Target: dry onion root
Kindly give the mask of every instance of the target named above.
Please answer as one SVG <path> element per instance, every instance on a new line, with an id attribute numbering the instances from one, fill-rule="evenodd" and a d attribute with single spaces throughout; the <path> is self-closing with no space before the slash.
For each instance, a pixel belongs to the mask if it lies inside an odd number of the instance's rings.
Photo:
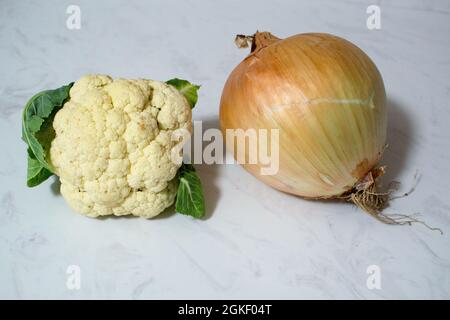
<path id="1" fill-rule="evenodd" d="M 263 163 L 241 163 L 246 170 L 265 183 L 281 191 L 312 199 L 342 199 L 352 202 L 363 210 L 384 223 L 400 225 L 423 222 L 411 216 L 399 214 L 388 215 L 382 212 L 388 206 L 392 191 L 379 193 L 377 179 L 384 174 L 385 168 L 377 166 L 386 145 L 387 120 L 385 88 L 381 75 L 372 60 L 360 49 L 344 39 L 327 34 L 314 33 L 300 34 L 282 40 L 267 32 L 257 32 L 252 36 L 238 35 L 234 41 L 239 48 L 251 48 L 251 52 L 231 73 L 224 87 L 220 107 L 220 123 L 226 137 L 226 129 L 279 129 L 279 171 L 273 175 L 260 175 Z M 235 143 L 232 152 L 236 155 L 239 151 L 247 160 L 251 151 L 244 145 Z"/>
<path id="2" fill-rule="evenodd" d="M 414 191 L 417 181 L 417 172 L 414 178 L 415 183 L 409 191 L 401 195 L 395 196 L 393 194 L 397 189 L 399 183 L 393 181 L 389 184 L 396 187 L 388 187 L 387 192 L 380 192 L 377 179 L 383 175 L 384 175 L 386 169 L 385 165 L 374 169 L 362 180 L 358 182 L 354 188 L 339 198 L 340 198 L 353 203 L 364 211 L 385 224 L 396 225 L 410 225 L 413 223 L 419 223 L 431 230 L 440 232 L 443 236 L 443 231 L 439 228 L 429 226 L 427 223 L 414 217 L 413 215 L 401 214 L 397 213 L 391 214 L 387 214 L 382 211 L 389 206 L 390 201 L 408 196 Z"/>

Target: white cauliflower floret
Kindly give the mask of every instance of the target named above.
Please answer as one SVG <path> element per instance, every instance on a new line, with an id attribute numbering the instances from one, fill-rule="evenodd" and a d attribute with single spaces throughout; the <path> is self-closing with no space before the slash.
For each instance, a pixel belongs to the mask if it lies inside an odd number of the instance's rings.
<path id="1" fill-rule="evenodd" d="M 113 79 L 104 75 L 88 75 L 78 80 L 70 90 L 70 98 L 56 114 L 53 123 L 56 135 L 50 147 L 50 159 L 61 182 L 61 193 L 73 209 L 88 216 L 94 217 L 108 215 L 125 215 L 129 214 L 149 218 L 157 215 L 174 203 L 177 190 L 176 174 L 180 166 L 172 161 L 171 156 L 172 148 L 179 142 L 171 140 L 173 131 L 179 129 L 191 130 L 191 110 L 186 98 L 173 87 L 161 82 L 150 80 L 137 80 Z"/>

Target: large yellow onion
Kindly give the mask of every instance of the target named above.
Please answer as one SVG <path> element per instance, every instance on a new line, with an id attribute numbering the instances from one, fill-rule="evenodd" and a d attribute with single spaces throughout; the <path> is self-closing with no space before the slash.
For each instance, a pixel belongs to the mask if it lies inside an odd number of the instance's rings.
<path id="1" fill-rule="evenodd" d="M 382 78 L 374 63 L 362 50 L 348 41 L 332 35 L 316 33 L 300 34 L 282 40 L 266 32 L 257 32 L 252 38 L 252 51 L 231 73 L 224 87 L 220 108 L 220 122 L 222 130 L 231 129 L 279 129 L 279 172 L 274 175 L 261 175 L 262 163 L 252 164 L 243 164 L 244 168 L 259 179 L 271 186 L 285 192 L 308 198 L 334 198 L 355 190 L 355 186 L 373 173 L 385 146 L 387 125 L 386 112 L 386 96 Z M 241 144 L 236 148 L 245 148 L 244 153 L 252 152 Z"/>

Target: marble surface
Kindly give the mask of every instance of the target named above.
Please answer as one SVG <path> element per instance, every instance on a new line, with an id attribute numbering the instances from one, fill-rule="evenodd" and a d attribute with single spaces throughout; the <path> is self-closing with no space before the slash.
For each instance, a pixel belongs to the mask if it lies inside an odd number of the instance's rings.
<path id="1" fill-rule="evenodd" d="M 450 298 L 450 115 L 450 1 L 298 1 L 172 1 L 4 1 L 0 5 L 0 298 L 89 298 L 161 299 L 166 298 L 220 299 L 235 298 L 318 298 L 369 299 Z M 384 225 L 347 203 L 307 201 L 272 190 L 235 165 L 197 166 L 207 191 L 208 219 L 199 222 L 185 216 L 167 213 L 152 221 L 136 218 L 90 219 L 71 211 L 58 193 L 58 185 L 53 178 L 34 190 L 26 188 L 26 149 L 21 140 L 21 110 L 28 98 L 41 89 L 58 87 L 88 73 L 107 73 L 113 76 L 167 79 L 177 76 L 203 85 L 194 117 L 210 127 L 217 127 L 218 107 L 222 87 L 229 72 L 246 55 L 246 51 L 236 49 L 233 40 L 235 33 L 251 34 L 256 30 L 268 30 L 281 37 L 311 31 L 330 32 L 347 38 L 365 50 L 377 64 L 384 78 L 389 100 L 389 147 L 382 162 L 389 166 L 388 179 L 403 181 L 403 191 L 412 185 L 416 169 L 421 176 L 417 189 L 410 197 L 393 202 L 388 212 L 422 213 L 422 219 L 444 230 L 443 236 L 420 225 L 399 227 Z M 76 3 L 81 9 L 81 30 L 66 29 L 66 7 Z M 367 6 L 377 3 L 381 9 L 381 30 L 369 30 L 366 26 Z M 78 266 L 81 272 L 81 288 L 73 290 L 67 284 L 71 264 Z M 369 266 L 376 266 L 380 276 L 380 288 L 367 286 Z"/>

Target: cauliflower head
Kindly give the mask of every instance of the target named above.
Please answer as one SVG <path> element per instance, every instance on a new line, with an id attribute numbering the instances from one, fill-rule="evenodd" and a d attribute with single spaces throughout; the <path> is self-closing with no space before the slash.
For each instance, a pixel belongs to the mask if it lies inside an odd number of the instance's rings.
<path id="1" fill-rule="evenodd" d="M 56 114 L 53 123 L 55 135 L 50 148 L 50 161 L 61 181 L 61 194 L 74 210 L 91 217 L 110 215 L 120 216 L 129 214 L 149 218 L 157 215 L 174 203 L 178 185 L 176 174 L 181 164 L 174 163 L 171 157 L 172 149 L 180 142 L 172 140 L 172 133 L 178 129 L 191 130 L 191 109 L 186 98 L 173 87 L 163 82 L 141 79 L 137 80 L 113 79 L 106 75 L 87 75 L 78 80 L 70 90 L 70 98 Z"/>

